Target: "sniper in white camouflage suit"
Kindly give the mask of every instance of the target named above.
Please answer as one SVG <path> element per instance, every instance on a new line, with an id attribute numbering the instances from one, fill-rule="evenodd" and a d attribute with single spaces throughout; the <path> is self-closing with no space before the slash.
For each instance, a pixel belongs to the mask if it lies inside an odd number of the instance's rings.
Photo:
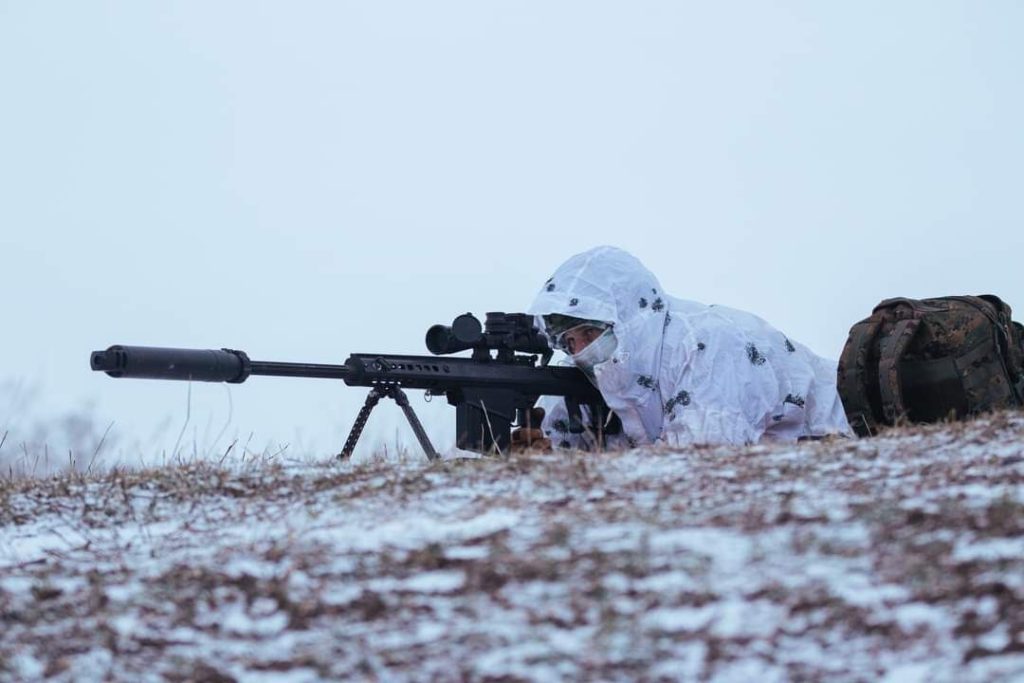
<path id="1" fill-rule="evenodd" d="M 836 362 L 819 357 L 752 313 L 675 298 L 665 293 L 655 276 L 628 252 L 605 245 L 571 257 L 545 282 L 529 310 L 554 343 L 557 323 L 569 318 L 598 322 L 608 330 L 598 358 L 586 349 L 565 361 L 580 366 L 594 382 L 622 424 L 621 434 L 608 436 L 608 447 L 648 444 L 748 444 L 763 440 L 786 441 L 851 432 L 836 389 Z M 587 448 L 594 444 L 590 434 L 570 434 L 564 400 L 546 396 L 539 405 L 547 411 L 542 427 L 557 448 Z"/>

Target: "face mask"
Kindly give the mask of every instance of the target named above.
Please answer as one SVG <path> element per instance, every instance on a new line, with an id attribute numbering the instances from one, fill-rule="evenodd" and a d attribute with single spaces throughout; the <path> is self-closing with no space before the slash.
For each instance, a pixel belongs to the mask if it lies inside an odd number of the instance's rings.
<path id="1" fill-rule="evenodd" d="M 579 352 L 571 356 L 575 365 L 585 370 L 590 369 L 599 364 L 608 361 L 617 348 L 617 340 L 612 329 L 608 328 L 598 337 Z"/>

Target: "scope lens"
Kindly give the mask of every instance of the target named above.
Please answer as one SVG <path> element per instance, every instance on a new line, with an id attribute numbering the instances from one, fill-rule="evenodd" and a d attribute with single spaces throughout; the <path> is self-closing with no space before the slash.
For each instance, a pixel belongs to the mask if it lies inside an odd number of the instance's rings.
<path id="1" fill-rule="evenodd" d="M 476 317 L 468 313 L 458 316 L 452 323 L 451 331 L 455 339 L 465 344 L 474 344 L 478 342 L 482 334 L 482 327 L 480 322 Z"/>

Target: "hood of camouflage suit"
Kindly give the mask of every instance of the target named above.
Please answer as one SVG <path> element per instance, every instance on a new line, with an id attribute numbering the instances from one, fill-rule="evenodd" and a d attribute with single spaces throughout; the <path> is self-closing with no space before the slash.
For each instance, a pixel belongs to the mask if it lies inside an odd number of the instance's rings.
<path id="1" fill-rule="evenodd" d="M 640 261 L 624 250 L 608 246 L 601 246 L 574 256 L 564 262 L 544 284 L 527 312 L 536 316 L 559 314 L 611 323 L 618 342 L 617 349 L 611 360 L 594 367 L 594 378 L 606 401 L 624 420 L 631 411 L 639 418 L 649 439 L 656 439 L 661 431 L 661 400 L 658 381 L 669 300 L 657 279 Z"/>

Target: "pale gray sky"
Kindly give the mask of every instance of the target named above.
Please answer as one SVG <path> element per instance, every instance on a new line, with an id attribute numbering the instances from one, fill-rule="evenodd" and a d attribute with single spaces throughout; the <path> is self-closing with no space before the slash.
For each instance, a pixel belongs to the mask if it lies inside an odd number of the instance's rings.
<path id="1" fill-rule="evenodd" d="M 48 3 L 0 0 L 0 281 L 3 305 L 0 380 L 38 386 L 41 397 L 25 407 L 0 396 L 0 429 L 23 435 L 29 423 L 93 402 L 98 424 L 112 422 L 123 450 L 139 439 L 147 459 L 173 446 L 186 416 L 186 384 L 112 380 L 87 369 L 88 353 L 113 343 L 242 348 L 260 360 L 340 362 L 352 351 L 422 352 L 424 329 L 465 311 L 523 310 L 551 271 L 569 255 L 599 244 L 614 244 L 637 254 L 676 296 L 752 310 L 825 356 L 837 357 L 849 326 L 885 296 L 995 292 L 1024 312 L 1022 165 L 1024 157 L 1024 5 L 1018 2 L 630 2 Z M 186 443 L 221 452 L 234 437 L 321 455 L 338 449 L 365 394 L 320 380 L 255 379 L 231 389 L 231 424 L 225 386 L 194 385 Z M 424 407 L 419 392 L 413 399 L 435 440 L 451 441 L 455 414 L 440 401 Z M 415 445 L 396 407 L 385 404 L 370 423 L 375 437 Z"/>

